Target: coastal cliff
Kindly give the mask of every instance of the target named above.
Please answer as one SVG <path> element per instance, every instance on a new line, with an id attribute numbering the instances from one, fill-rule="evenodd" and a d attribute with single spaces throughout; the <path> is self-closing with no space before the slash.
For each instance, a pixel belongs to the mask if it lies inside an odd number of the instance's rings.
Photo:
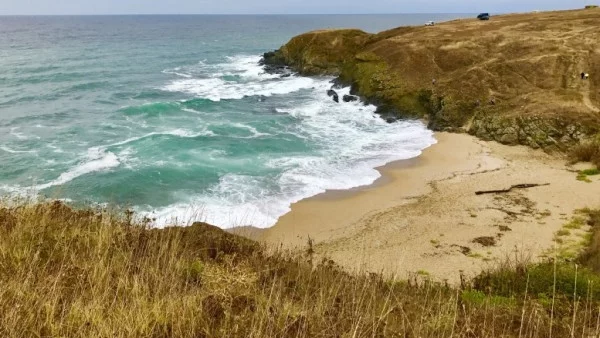
<path id="1" fill-rule="evenodd" d="M 404 118 L 422 118 L 428 120 L 430 129 L 470 133 L 484 140 L 493 140 L 506 144 L 521 144 L 550 151 L 564 150 L 600 132 L 600 51 L 596 43 L 600 38 L 600 9 L 495 16 L 489 22 L 470 19 L 456 20 L 429 27 L 402 27 L 372 35 L 358 30 L 332 30 L 314 31 L 295 37 L 277 51 L 266 53 L 263 62 L 268 67 L 288 67 L 302 75 L 332 75 L 338 77 L 335 83 L 352 86 L 352 93 L 361 96 L 366 102 L 378 105 L 380 114 Z M 581 72 L 589 73 L 589 79 L 585 80 L 580 77 Z"/>

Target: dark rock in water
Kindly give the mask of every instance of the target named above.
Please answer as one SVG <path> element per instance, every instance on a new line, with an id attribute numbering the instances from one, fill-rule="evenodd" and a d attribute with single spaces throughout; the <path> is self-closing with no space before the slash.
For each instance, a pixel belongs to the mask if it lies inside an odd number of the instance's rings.
<path id="1" fill-rule="evenodd" d="M 336 91 L 331 89 L 327 91 L 327 95 L 330 97 L 332 97 L 335 102 L 339 103 L 339 97 Z"/>
<path id="2" fill-rule="evenodd" d="M 344 95 L 343 97 L 343 101 L 346 102 L 354 102 L 359 100 L 360 99 L 356 96 L 352 95 Z"/>
<path id="3" fill-rule="evenodd" d="M 381 116 L 397 116 L 397 110 L 393 107 L 389 105 L 378 105 L 376 110 L 375 113 Z"/>
<path id="4" fill-rule="evenodd" d="M 285 58 L 283 56 L 281 52 L 277 50 L 278 51 L 273 51 L 264 53 L 262 58 L 259 62 L 260 65 L 265 65 L 282 66 L 286 66 Z"/>
<path id="5" fill-rule="evenodd" d="M 341 77 L 338 77 L 330 81 L 331 85 L 332 83 L 332 89 L 341 89 L 345 87 L 348 87 L 349 85 L 350 84 L 346 83 L 339 78 Z"/>
<path id="6" fill-rule="evenodd" d="M 285 73 L 287 74 L 283 74 L 279 77 L 284 78 L 289 77 L 293 74 L 289 73 Z"/>
<path id="7" fill-rule="evenodd" d="M 379 105 L 376 110 L 375 113 L 388 123 L 393 123 L 399 120 L 399 116 L 401 116 L 401 115 L 395 107 L 388 105 L 383 104 L 385 105 Z"/>
<path id="8" fill-rule="evenodd" d="M 267 65 L 263 65 L 263 68 L 267 73 L 272 74 L 280 74 L 284 75 L 291 76 L 292 72 L 291 71 L 287 66 Z"/>
<path id="9" fill-rule="evenodd" d="M 268 52 L 263 54 L 263 58 L 259 61 L 259 65 L 263 66 L 264 70 L 268 73 L 273 74 L 283 74 L 287 76 L 291 76 L 292 72 L 287 65 L 285 59 L 280 51 L 274 51 Z"/>

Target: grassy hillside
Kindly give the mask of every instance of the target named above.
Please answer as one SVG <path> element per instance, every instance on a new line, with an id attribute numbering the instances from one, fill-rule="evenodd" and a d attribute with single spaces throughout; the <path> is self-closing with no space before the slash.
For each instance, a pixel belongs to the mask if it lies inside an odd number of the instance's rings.
<path id="1" fill-rule="evenodd" d="M 353 86 L 354 92 L 402 117 L 427 117 L 432 129 L 441 130 L 467 131 L 483 139 L 494 140 L 507 144 L 523 144 L 549 150 L 564 150 L 600 131 L 600 51 L 596 43 L 600 38 L 600 9 L 493 16 L 489 22 L 472 19 L 455 20 L 430 27 L 402 27 L 371 35 L 354 30 L 318 31 L 304 34 L 293 39 L 275 54 L 300 73 L 310 75 L 318 74 L 339 75 L 342 81 Z M 589 80 L 581 80 L 580 72 L 590 73 Z"/>
<path id="2" fill-rule="evenodd" d="M 75 211 L 58 202 L 0 208 L 0 337 L 73 337 L 437 337 L 580 337 L 599 336 L 600 277 L 590 270 L 570 263 L 532 265 L 508 264 L 457 287 L 429 282 L 423 275 L 410 281 L 395 281 L 376 274 L 354 275 L 343 271 L 330 261 L 314 262 L 309 246 L 303 255 L 269 254 L 254 242 L 229 234 L 209 225 L 199 223 L 187 228 L 147 229 L 144 224 L 132 223 L 130 213 L 121 217 L 98 210 Z M 585 262 L 597 271 L 597 235 L 593 236 L 593 244 L 585 256 Z M 594 229 L 600 226 L 600 217 L 590 211 L 587 220 Z"/>

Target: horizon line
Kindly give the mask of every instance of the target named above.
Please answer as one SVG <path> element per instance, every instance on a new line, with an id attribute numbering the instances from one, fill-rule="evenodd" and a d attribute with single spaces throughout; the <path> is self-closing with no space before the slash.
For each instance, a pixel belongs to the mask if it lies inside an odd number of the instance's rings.
<path id="1" fill-rule="evenodd" d="M 130 13 L 108 14 L 0 14 L 0 17 L 56 17 L 101 16 L 285 16 L 327 15 L 428 15 L 451 14 L 467 14 L 471 15 L 480 12 L 409 12 L 387 13 L 379 13 L 375 12 L 373 13 Z M 489 12 L 492 13 L 498 14 L 521 13 L 527 13 L 531 11 L 515 12 L 506 11 L 508 12 Z M 559 11 L 557 10 L 548 10 L 551 11 Z"/>

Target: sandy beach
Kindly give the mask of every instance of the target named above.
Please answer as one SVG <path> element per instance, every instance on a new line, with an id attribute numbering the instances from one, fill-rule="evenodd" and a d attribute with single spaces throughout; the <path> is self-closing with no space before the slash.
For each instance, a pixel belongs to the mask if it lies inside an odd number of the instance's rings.
<path id="1" fill-rule="evenodd" d="M 306 248 L 309 237 L 314 241 L 315 254 L 328 257 L 350 270 L 381 272 L 403 278 L 416 274 L 429 276 L 437 280 L 459 281 L 461 269 L 467 277 L 509 255 L 526 255 L 536 259 L 548 254 L 557 246 L 553 240 L 557 231 L 573 218 L 577 209 L 600 205 L 599 179 L 591 177 L 592 183 L 576 180 L 577 168 L 568 165 L 566 159 L 522 146 L 509 147 L 492 142 L 486 142 L 465 134 L 436 133 L 437 144 L 425 150 L 418 158 L 392 163 L 381 168 L 382 178 L 370 186 L 344 192 L 332 191 L 298 202 L 292 206 L 292 211 L 281 218 L 275 226 L 254 235 L 269 245 L 291 249 Z M 475 191 L 504 189 L 517 184 L 549 184 L 527 189 L 516 189 L 509 193 L 476 195 Z M 574 232 L 565 242 L 576 242 L 581 233 Z"/>

